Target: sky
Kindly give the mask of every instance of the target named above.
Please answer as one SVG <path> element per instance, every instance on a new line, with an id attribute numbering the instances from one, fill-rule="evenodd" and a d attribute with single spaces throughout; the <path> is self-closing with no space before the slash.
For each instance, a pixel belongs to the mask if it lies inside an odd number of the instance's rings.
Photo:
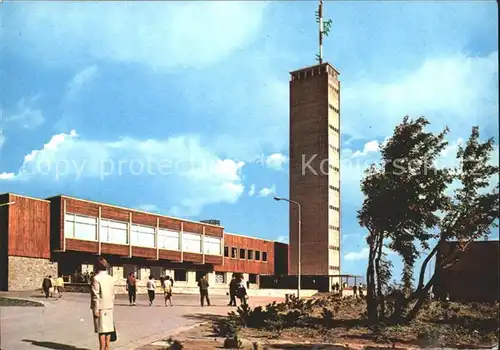
<path id="1" fill-rule="evenodd" d="M 43 198 L 63 194 L 195 220 L 220 219 L 226 231 L 280 241 L 288 241 L 288 205 L 271 200 L 274 195 L 288 197 L 288 164 L 289 72 L 315 63 L 317 48 L 316 1 L 249 1 L 201 2 L 4 2 L 2 6 L 1 57 L 0 192 L 10 192 Z M 479 125 L 482 137 L 498 137 L 498 17 L 496 1 L 341 1 L 324 3 L 324 16 L 333 20 L 330 34 L 324 41 L 324 58 L 341 72 L 341 115 L 342 273 L 365 274 L 368 253 L 363 231 L 355 217 L 363 199 L 359 186 L 365 166 L 378 159 L 378 147 L 392 132 L 404 115 L 427 117 L 431 122 L 430 130 L 439 131 L 448 125 L 450 148 L 439 162 L 453 166 L 457 145 L 469 136 L 472 126 Z M 397 270 L 401 264 L 394 257 Z"/>

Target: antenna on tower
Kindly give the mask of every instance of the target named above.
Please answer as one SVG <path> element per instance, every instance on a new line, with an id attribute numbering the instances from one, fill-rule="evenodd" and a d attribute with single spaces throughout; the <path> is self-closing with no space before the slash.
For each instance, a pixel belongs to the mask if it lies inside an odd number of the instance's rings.
<path id="1" fill-rule="evenodd" d="M 321 64 L 323 63 L 323 35 L 328 36 L 332 24 L 332 20 L 330 19 L 323 21 L 323 1 L 319 0 L 319 5 L 318 9 L 315 14 L 316 16 L 316 21 L 319 25 L 319 52 L 316 56 L 316 60 Z"/>

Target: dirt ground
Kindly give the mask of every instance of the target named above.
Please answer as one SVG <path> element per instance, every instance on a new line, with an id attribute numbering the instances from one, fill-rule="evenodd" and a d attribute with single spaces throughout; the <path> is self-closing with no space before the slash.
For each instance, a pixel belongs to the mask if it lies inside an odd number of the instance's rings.
<path id="1" fill-rule="evenodd" d="M 484 349 L 491 348 L 498 343 L 498 304 L 490 304 L 472 303 L 468 304 L 432 302 L 426 305 L 417 319 L 410 324 L 385 326 L 375 329 L 367 327 L 364 318 L 365 303 L 361 300 L 330 300 L 307 312 L 300 322 L 291 327 L 286 327 L 278 331 L 261 328 L 242 327 L 238 332 L 238 337 L 242 342 L 242 349 L 414 349 L 440 347 L 471 349 Z M 201 325 L 176 335 L 172 338 L 182 343 L 184 349 L 222 349 L 225 337 L 216 337 L 213 327 L 222 317 L 218 317 Z M 158 342 L 140 350 L 148 350 L 169 349 L 167 342 Z M 327 326 L 323 323 L 324 308 L 331 309 L 335 315 Z"/>

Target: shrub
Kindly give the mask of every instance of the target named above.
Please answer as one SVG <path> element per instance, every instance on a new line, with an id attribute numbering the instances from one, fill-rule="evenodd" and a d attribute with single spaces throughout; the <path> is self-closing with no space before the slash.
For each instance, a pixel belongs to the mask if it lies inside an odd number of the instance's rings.
<path id="1" fill-rule="evenodd" d="M 183 348 L 183 346 L 181 342 L 177 340 L 175 340 L 171 338 L 170 337 L 167 341 L 168 345 L 167 349 L 170 350 L 182 350 Z"/>
<path id="2" fill-rule="evenodd" d="M 231 315 L 230 314 L 229 318 L 219 320 L 214 324 L 213 329 L 215 335 L 221 337 L 236 337 L 239 330 L 239 325 Z"/>
<path id="3" fill-rule="evenodd" d="M 230 349 L 238 349 L 242 347 L 242 343 L 237 337 L 233 338 L 226 338 L 224 341 L 223 348 Z"/>
<path id="4" fill-rule="evenodd" d="M 323 325 L 327 327 L 331 327 L 333 324 L 334 317 L 334 313 L 330 310 L 325 307 L 323 307 L 321 315 L 322 315 L 323 323 Z"/>

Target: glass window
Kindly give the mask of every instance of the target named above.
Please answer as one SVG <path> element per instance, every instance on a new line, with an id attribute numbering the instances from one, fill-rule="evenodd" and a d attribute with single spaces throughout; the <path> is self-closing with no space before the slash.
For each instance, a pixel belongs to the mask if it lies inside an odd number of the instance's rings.
<path id="1" fill-rule="evenodd" d="M 255 274 L 249 274 L 249 283 L 253 284 L 257 284 L 257 275 Z"/>
<path id="2" fill-rule="evenodd" d="M 184 232 L 183 235 L 182 242 L 183 246 L 183 250 L 187 252 L 197 253 L 201 253 L 201 235 L 194 233 Z"/>
<path id="3" fill-rule="evenodd" d="M 216 255 L 221 255 L 221 238 L 217 237 L 205 236 L 204 239 L 204 252 L 205 254 Z"/>
<path id="4" fill-rule="evenodd" d="M 128 244 L 128 239 L 127 235 L 128 231 L 128 223 L 116 221 L 105 219 L 101 219 L 100 232 L 101 241 L 106 242 L 118 244 Z"/>
<path id="5" fill-rule="evenodd" d="M 246 258 L 245 253 L 245 249 L 241 249 L 240 247 L 240 254 L 239 258 L 241 259 L 245 259 Z"/>
<path id="6" fill-rule="evenodd" d="M 229 257 L 229 247 L 225 246 L 224 249 L 224 257 Z"/>
<path id="7" fill-rule="evenodd" d="M 127 278 L 128 276 L 131 272 L 135 273 L 136 278 L 139 279 L 140 279 L 139 275 L 140 269 L 136 268 L 138 267 L 134 265 L 125 264 L 123 267 L 123 278 Z"/>
<path id="8" fill-rule="evenodd" d="M 163 272 L 163 268 L 162 267 L 154 266 L 155 267 L 150 267 L 150 273 L 154 278 L 158 280 L 162 276 Z M 149 279 L 149 276 L 148 277 Z"/>
<path id="9" fill-rule="evenodd" d="M 142 246 L 147 247 L 155 247 L 154 241 L 155 235 L 155 228 L 151 227 L 133 224 L 131 228 L 131 237 L 132 245 Z"/>
<path id="10" fill-rule="evenodd" d="M 248 255 L 247 255 L 249 260 L 253 260 L 253 250 L 248 250 Z"/>
<path id="11" fill-rule="evenodd" d="M 226 273 L 222 272 L 215 272 L 215 283 L 220 284 L 226 284 L 227 282 L 226 277 Z"/>
<path id="12" fill-rule="evenodd" d="M 267 252 L 262 252 L 262 261 L 266 262 L 267 260 Z"/>
<path id="13" fill-rule="evenodd" d="M 185 282 L 187 281 L 187 271 L 185 270 L 174 270 L 174 281 L 178 281 Z"/>
<path id="14" fill-rule="evenodd" d="M 158 234 L 158 247 L 162 249 L 175 250 L 180 250 L 180 233 L 176 231 L 167 229 L 159 229 Z"/>
<path id="15" fill-rule="evenodd" d="M 255 259 L 256 261 L 260 261 L 260 253 L 262 252 L 258 251 L 255 251 Z"/>
<path id="16" fill-rule="evenodd" d="M 231 250 L 231 258 L 236 258 L 237 256 L 237 249 L 236 247 L 232 247 Z"/>
<path id="17" fill-rule="evenodd" d="M 71 214 L 65 214 L 64 232 L 65 236 L 71 238 L 75 238 L 85 240 L 97 241 L 97 218 L 87 216 Z"/>
<path id="18" fill-rule="evenodd" d="M 196 271 L 196 281 L 198 281 L 203 277 L 208 274 L 207 273 L 206 271 Z M 207 277 L 208 279 L 208 276 Z"/>

